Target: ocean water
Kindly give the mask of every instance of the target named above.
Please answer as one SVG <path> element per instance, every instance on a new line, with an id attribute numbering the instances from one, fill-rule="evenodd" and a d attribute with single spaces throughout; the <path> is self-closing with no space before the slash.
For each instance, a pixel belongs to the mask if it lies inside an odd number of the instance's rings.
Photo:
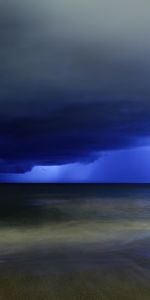
<path id="1" fill-rule="evenodd" d="M 0 300 L 2 295 L 2 299 L 8 299 L 13 290 L 5 288 L 6 278 L 11 287 L 15 285 L 17 291 L 21 285 L 26 286 L 26 283 L 21 283 L 17 280 L 11 284 L 12 278 L 32 278 L 35 294 L 40 285 L 34 282 L 37 277 L 40 283 L 45 278 L 56 278 L 56 282 L 52 283 L 54 299 L 99 299 L 124 299 L 122 294 L 115 294 L 120 288 L 120 293 L 126 283 L 127 299 L 138 299 L 139 291 L 144 299 L 150 299 L 149 281 L 150 277 L 150 187 L 146 185 L 55 185 L 0 185 L 0 192 Z M 68 285 L 78 281 L 87 283 L 86 287 L 81 285 L 81 293 L 77 294 L 76 288 L 72 287 L 72 294 L 68 294 Z M 70 277 L 66 277 L 67 286 L 59 295 L 57 294 L 58 286 L 62 284 L 65 276 L 76 276 L 72 274 L 80 274 L 80 281 L 78 276 L 69 283 Z M 36 299 L 53 299 L 52 295 L 45 295 L 48 287 L 41 292 L 41 298 L 35 295 Z M 94 285 L 95 296 L 89 296 L 89 287 L 95 275 Z M 30 299 L 31 295 L 28 288 L 18 299 Z M 113 288 L 114 298 L 110 297 Z M 133 298 L 133 286 L 136 290 Z M 101 284 L 95 283 L 101 280 Z M 103 298 L 101 293 L 103 290 Z"/>
<path id="2" fill-rule="evenodd" d="M 140 187 L 136 186 L 82 185 L 2 185 L 0 189 L 0 255 L 7 255 L 13 253 L 19 253 L 42 247 L 73 247 L 78 248 L 95 247 L 95 245 L 101 249 L 118 249 L 137 242 L 149 237 L 150 233 L 150 188 L 143 186 Z"/>

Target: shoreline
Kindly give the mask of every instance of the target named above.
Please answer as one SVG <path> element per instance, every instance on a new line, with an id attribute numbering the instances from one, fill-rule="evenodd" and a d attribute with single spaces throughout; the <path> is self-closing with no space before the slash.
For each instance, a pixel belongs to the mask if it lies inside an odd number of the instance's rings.
<path id="1" fill-rule="evenodd" d="M 113 244 L 86 243 L 78 245 L 76 244 L 64 245 L 66 244 L 51 245 L 47 243 L 40 246 L 34 246 L 29 249 L 20 251 L 13 253 L 4 254 L 0 255 L 0 275 L 8 271 L 12 273 L 16 271 L 20 273 L 33 275 L 42 274 L 44 275 L 49 274 L 61 274 L 67 272 L 75 272 L 102 268 L 106 270 L 112 267 L 119 267 L 123 268 L 127 266 L 139 265 L 144 269 L 149 267 L 149 277 L 150 275 L 150 255 L 149 253 L 150 237 L 143 237 L 130 241 L 130 242 L 118 245 L 115 248 L 115 243 Z"/>

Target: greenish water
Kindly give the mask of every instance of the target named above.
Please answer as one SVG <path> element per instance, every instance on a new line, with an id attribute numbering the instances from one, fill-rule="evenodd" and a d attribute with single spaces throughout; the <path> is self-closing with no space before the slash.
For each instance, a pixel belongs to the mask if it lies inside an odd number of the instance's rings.
<path id="1" fill-rule="evenodd" d="M 143 190 L 143 194 L 137 190 L 129 188 L 125 189 L 99 188 L 92 189 L 80 186 L 77 190 L 73 189 L 56 186 L 51 190 L 50 186 L 43 190 L 33 189 L 29 190 L 24 188 L 22 189 L 4 190 L 1 196 L 0 229 L 0 254 L 24 250 L 30 247 L 47 244 L 54 246 L 61 244 L 66 245 L 80 245 L 96 243 L 102 248 L 107 244 L 118 246 L 149 236 L 150 222 L 150 198 L 147 190 Z"/>
<path id="2" fill-rule="evenodd" d="M 35 292 L 35 299 L 65 299 L 106 299 L 140 299 L 138 295 L 142 293 L 144 299 L 150 299 L 149 283 L 150 277 L 150 188 L 146 187 L 94 186 L 56 186 L 2 186 L 0 190 L 0 203 L 1 207 L 0 214 L 0 285 L 3 281 L 0 291 L 3 295 L 2 299 L 11 299 L 4 283 L 10 284 L 10 293 L 15 293 L 20 290 L 20 286 L 27 287 L 29 278 Z M 91 287 L 95 292 L 95 298 L 92 296 L 88 298 L 90 284 L 93 280 L 95 275 L 95 281 Z M 46 285 L 42 292 L 37 293 L 40 282 Z M 47 291 L 50 287 L 55 297 L 48 298 Z M 62 294 L 57 295 L 56 291 L 64 282 Z M 22 299 L 30 299 L 31 294 L 25 291 L 26 297 L 22 294 Z M 125 289 L 128 294 L 125 298 L 121 291 Z M 81 293 L 77 294 L 76 285 L 80 287 Z M 72 290 L 68 291 L 68 285 L 72 285 Z M 73 281 L 69 281 L 69 273 Z M 112 290 L 115 295 L 111 298 Z M 16 288 L 14 292 L 12 286 Z M 118 285 L 118 295 L 116 290 Z M 41 298 L 37 298 L 40 293 Z"/>
<path id="3" fill-rule="evenodd" d="M 108 247 L 112 248 L 122 247 L 132 242 L 136 242 L 144 238 L 149 238 L 150 220 L 150 190 L 144 188 L 140 189 L 127 187 L 123 188 L 101 187 L 97 186 L 93 187 L 85 186 L 54 186 L 38 186 L 40 187 L 30 186 L 2 186 L 1 192 L 0 229 L 0 255 L 29 250 L 33 247 L 40 247 L 46 245 L 50 247 L 69 246 L 79 247 L 87 244 L 90 246 L 97 244 L 100 248 Z"/>

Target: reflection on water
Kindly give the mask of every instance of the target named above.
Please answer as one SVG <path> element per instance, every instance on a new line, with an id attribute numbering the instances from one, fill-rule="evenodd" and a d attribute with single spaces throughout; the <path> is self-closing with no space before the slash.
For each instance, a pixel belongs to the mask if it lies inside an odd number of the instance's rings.
<path id="1" fill-rule="evenodd" d="M 5 185 L 0 187 L 0 275 L 5 274 L 23 273 L 32 276 L 43 276 L 74 272 L 92 272 L 93 268 L 97 272 L 101 272 L 115 275 L 118 269 L 119 279 L 124 269 L 127 270 L 126 276 L 123 280 L 127 282 L 132 279 L 141 284 L 149 282 L 150 274 L 149 270 L 150 262 L 150 187 L 123 186 L 73 185 L 65 186 L 61 185 L 17 186 Z M 138 282 L 135 278 L 135 271 L 138 277 Z M 59 296 L 58 299 L 64 299 Z"/>

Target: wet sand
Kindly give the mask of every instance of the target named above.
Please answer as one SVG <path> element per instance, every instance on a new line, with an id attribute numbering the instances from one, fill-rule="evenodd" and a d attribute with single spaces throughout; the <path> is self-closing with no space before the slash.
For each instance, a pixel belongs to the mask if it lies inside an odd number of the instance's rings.
<path id="1" fill-rule="evenodd" d="M 2 256 L 0 266 L 0 299 L 6 300 L 25 299 L 49 299 L 56 300 L 85 299 L 90 300 L 99 299 L 113 299 L 117 300 L 124 299 L 128 300 L 141 299 L 146 300 L 150 299 L 150 259 L 148 255 L 144 255 L 143 248 L 148 250 L 150 241 L 149 239 L 144 239 L 135 243 L 131 243 L 127 246 L 118 250 L 102 249 L 97 245 L 85 245 L 81 248 L 71 247 L 61 247 L 57 248 L 49 247 L 45 247 L 33 249 L 27 252 Z"/>

